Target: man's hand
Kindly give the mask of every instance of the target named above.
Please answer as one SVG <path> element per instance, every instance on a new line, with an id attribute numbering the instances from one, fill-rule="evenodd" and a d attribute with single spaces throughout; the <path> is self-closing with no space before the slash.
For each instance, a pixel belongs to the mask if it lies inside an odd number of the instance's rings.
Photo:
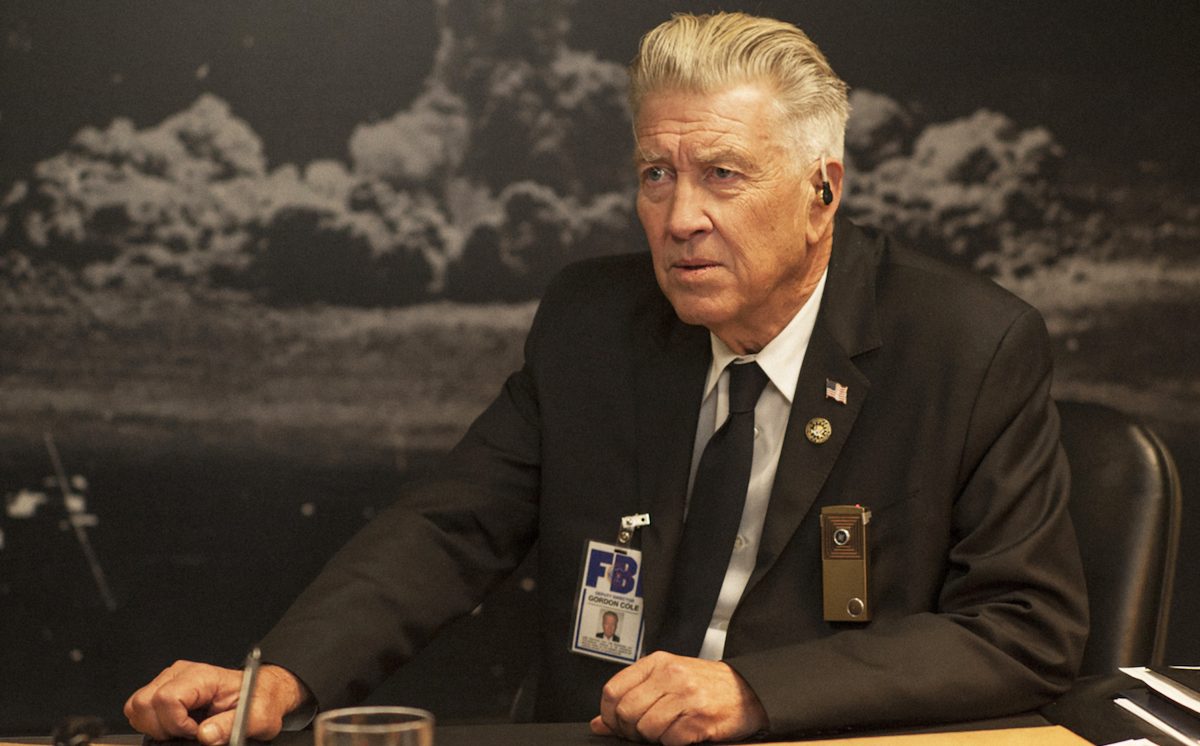
<path id="1" fill-rule="evenodd" d="M 725 663 L 678 656 L 663 652 L 655 652 L 621 671 L 605 685 L 601 702 L 601 714 L 591 721 L 591 730 L 598 735 L 616 735 L 633 740 L 657 741 L 670 746 L 708 741 L 734 740 L 748 736 L 767 727 L 768 718 L 758 698 L 741 677 Z"/>
<path id="2" fill-rule="evenodd" d="M 195 738 L 207 746 L 220 746 L 229 742 L 242 678 L 242 671 L 187 661 L 177 661 L 130 697 L 124 705 L 124 714 L 134 728 L 156 740 L 178 737 Z M 268 741 L 280 732 L 284 715 L 300 706 L 308 696 L 307 690 L 293 674 L 280 666 L 265 665 L 259 670 L 247 723 L 247 736 Z M 208 717 L 200 722 L 189 717 L 189 711 L 204 711 Z"/>

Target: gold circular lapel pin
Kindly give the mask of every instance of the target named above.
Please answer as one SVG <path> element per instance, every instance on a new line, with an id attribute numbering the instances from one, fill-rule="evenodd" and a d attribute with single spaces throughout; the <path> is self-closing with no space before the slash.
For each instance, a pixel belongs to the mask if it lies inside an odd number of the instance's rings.
<path id="1" fill-rule="evenodd" d="M 828 441 L 832 434 L 832 426 L 828 419 L 821 417 L 815 417 L 808 421 L 805 428 L 805 435 L 810 442 L 820 445 Z"/>

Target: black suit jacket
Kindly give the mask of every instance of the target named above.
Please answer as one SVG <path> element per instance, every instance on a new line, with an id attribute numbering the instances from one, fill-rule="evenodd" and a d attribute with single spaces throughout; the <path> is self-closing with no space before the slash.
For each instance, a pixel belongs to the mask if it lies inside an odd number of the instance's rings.
<path id="1" fill-rule="evenodd" d="M 728 629 L 725 656 L 761 698 L 775 732 L 983 717 L 1032 708 L 1068 687 L 1086 638 L 1086 601 L 1074 535 L 1066 510 L 1068 475 L 1050 392 L 1050 356 L 1044 324 L 1034 310 L 986 280 L 958 272 L 839 220 L 824 296 L 800 377 L 753 574 Z M 613 539 L 622 515 L 648 511 L 652 523 L 637 533 L 643 551 L 647 638 L 651 650 L 663 622 L 663 602 L 681 533 L 692 445 L 710 352 L 708 331 L 681 323 L 655 283 L 648 253 L 592 260 L 567 268 L 547 291 L 526 342 L 526 361 L 451 454 L 439 476 L 417 484 L 341 551 L 263 642 L 264 656 L 297 672 L 326 708 L 364 695 L 450 619 L 467 612 L 539 541 L 542 656 L 537 716 L 550 720 L 587 720 L 598 712 L 600 689 L 618 666 L 567 652 L 580 554 L 587 538 Z M 817 515 L 822 504 L 860 503 L 871 508 L 873 622 L 857 624 L 823 622 Z M 818 415 L 832 422 L 832 438 L 819 446 L 804 438 L 804 423 Z M 824 397 L 826 378 L 849 386 L 846 405 Z"/>

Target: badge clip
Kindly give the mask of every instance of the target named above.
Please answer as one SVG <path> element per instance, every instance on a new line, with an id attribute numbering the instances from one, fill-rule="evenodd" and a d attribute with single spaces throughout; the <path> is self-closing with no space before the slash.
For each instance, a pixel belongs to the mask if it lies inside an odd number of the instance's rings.
<path id="1" fill-rule="evenodd" d="M 632 539 L 637 528 L 644 527 L 650 525 L 650 515 L 647 513 L 642 513 L 624 516 L 621 519 L 620 529 L 617 536 L 617 544 L 624 546 L 628 546 Z"/>

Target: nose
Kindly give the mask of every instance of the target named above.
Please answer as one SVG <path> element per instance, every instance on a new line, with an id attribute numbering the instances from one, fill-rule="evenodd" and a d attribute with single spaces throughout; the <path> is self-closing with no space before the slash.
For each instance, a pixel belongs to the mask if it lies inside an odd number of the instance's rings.
<path id="1" fill-rule="evenodd" d="M 677 184 L 672 195 L 667 227 L 673 238 L 680 241 L 685 241 L 697 235 L 709 232 L 713 228 L 711 220 L 707 213 L 703 191 L 682 179 Z"/>

